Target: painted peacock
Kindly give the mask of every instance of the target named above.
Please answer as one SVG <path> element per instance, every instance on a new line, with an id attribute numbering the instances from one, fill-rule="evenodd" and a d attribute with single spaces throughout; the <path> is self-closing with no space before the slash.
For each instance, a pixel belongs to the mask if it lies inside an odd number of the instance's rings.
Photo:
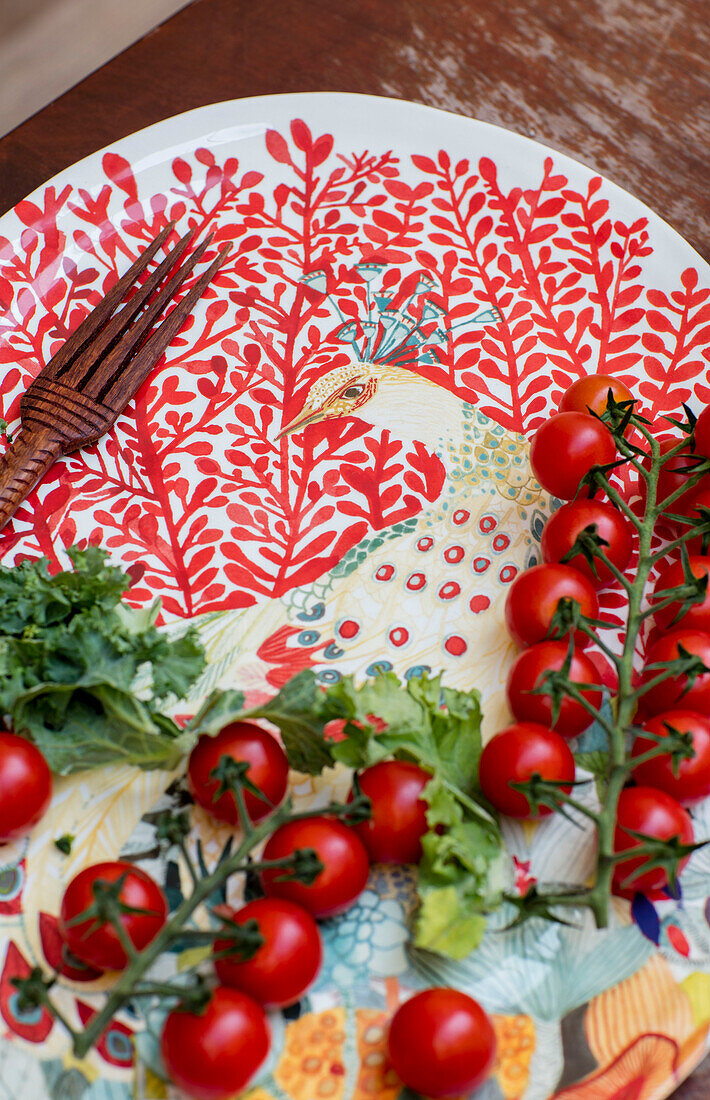
<path id="1" fill-rule="evenodd" d="M 352 362 L 321 375 L 311 386 L 300 412 L 278 432 L 297 441 L 310 425 L 328 419 L 354 417 L 403 440 L 420 443 L 440 457 L 447 471 L 442 494 L 435 504 L 412 519 L 375 533 L 355 547 L 329 572 L 311 584 L 244 611 L 218 613 L 199 623 L 210 660 L 210 671 L 200 689 L 237 684 L 248 692 L 273 694 L 276 683 L 268 668 L 276 649 L 272 639 L 287 639 L 293 662 L 282 648 L 279 659 L 286 668 L 297 669 L 299 646 L 323 683 L 331 683 L 344 673 L 364 675 L 391 668 L 403 677 L 444 669 L 451 686 L 482 686 L 490 730 L 504 717 L 503 681 L 512 651 L 503 624 L 505 590 L 518 571 L 535 559 L 537 541 L 549 503 L 529 471 L 526 438 L 508 431 L 417 370 L 439 361 L 439 347 L 450 338 L 443 309 L 425 297 L 412 312 L 406 307 L 431 291 L 433 280 L 421 277 L 409 302 L 394 308 L 391 299 L 370 290 L 383 265 L 361 264 L 368 287 L 367 313 L 360 321 L 344 320 L 336 338 L 350 347 Z M 495 324 L 499 316 L 488 308 L 466 324 Z M 311 286 L 326 282 L 321 272 L 306 277 Z"/>

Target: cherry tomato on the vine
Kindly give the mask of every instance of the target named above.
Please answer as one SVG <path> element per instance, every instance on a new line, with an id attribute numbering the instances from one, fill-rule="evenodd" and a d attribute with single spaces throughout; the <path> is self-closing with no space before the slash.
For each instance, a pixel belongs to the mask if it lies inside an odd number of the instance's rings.
<path id="1" fill-rule="evenodd" d="M 126 861 L 107 861 L 90 866 L 77 874 L 69 883 L 62 898 L 59 917 L 61 934 L 70 951 L 80 960 L 101 970 L 122 970 L 129 960 L 114 927 L 109 921 L 101 922 L 91 915 L 75 924 L 75 919 L 95 905 L 94 884 L 110 885 L 124 879 L 117 899 L 124 905 L 144 912 L 125 912 L 120 915 L 120 921 L 129 939 L 137 950 L 142 950 L 154 939 L 165 923 L 168 910 L 165 894 L 155 881 L 142 869 Z"/>
<path id="2" fill-rule="evenodd" d="M 710 717 L 688 710 L 676 709 L 659 714 L 644 723 L 643 730 L 658 737 L 667 737 L 668 727 L 691 736 L 694 756 L 674 763 L 670 753 L 660 754 L 637 765 L 633 773 L 637 783 L 665 791 L 684 805 L 690 805 L 710 795 Z M 636 758 L 658 747 L 658 742 L 641 734 L 633 742 L 632 757 Z"/>
<path id="3" fill-rule="evenodd" d="M 559 404 L 559 412 L 575 411 L 583 413 L 592 412 L 600 416 L 607 410 L 608 394 L 610 389 L 615 403 L 620 403 L 633 400 L 633 396 L 630 390 L 620 379 L 606 375 L 592 374 L 578 379 L 570 385 L 562 395 Z"/>
<path id="4" fill-rule="evenodd" d="M 531 722 L 522 722 L 510 726 L 499 732 L 484 746 L 480 759 L 479 778 L 483 794 L 499 812 L 515 818 L 528 819 L 545 816 L 553 811 L 548 807 L 541 807 L 537 813 L 533 813 L 527 795 L 511 787 L 509 783 L 525 783 L 536 773 L 543 779 L 573 783 L 575 775 L 575 761 L 568 744 L 560 734 L 544 726 Z M 572 786 L 560 788 L 569 794 Z"/>
<path id="5" fill-rule="evenodd" d="M 271 835 L 264 849 L 262 859 L 266 861 L 287 858 L 297 850 L 314 850 L 324 867 L 310 886 L 298 881 L 284 869 L 265 870 L 260 875 L 267 896 L 285 898 L 302 906 L 318 918 L 329 917 L 343 912 L 352 905 L 366 885 L 369 872 L 368 853 L 355 831 L 338 820 L 324 816 L 285 822 Z"/>
<path id="6" fill-rule="evenodd" d="M 237 721 L 226 726 L 214 737 L 206 735 L 200 737 L 189 758 L 187 773 L 189 786 L 195 800 L 217 819 L 232 825 L 240 824 L 235 798 L 229 791 L 214 799 L 220 783 L 210 776 L 223 756 L 228 756 L 236 761 L 250 764 L 245 776 L 265 795 L 266 802 L 247 790 L 243 792 L 249 818 L 255 822 L 263 818 L 283 800 L 287 787 L 289 767 L 285 752 L 271 734 L 253 723 Z"/>
<path id="7" fill-rule="evenodd" d="M 600 501 L 584 499 L 574 501 L 561 507 L 550 516 L 544 527 L 541 540 L 541 549 L 545 562 L 560 562 L 572 548 L 579 534 L 587 528 L 592 527 L 597 535 L 607 543 L 602 549 L 612 564 L 622 572 L 627 568 L 632 554 L 632 529 L 628 520 L 611 504 Z M 578 553 L 566 563 L 591 580 L 594 587 L 600 587 L 614 581 L 613 574 L 599 559 L 595 559 L 596 576 L 583 554 Z"/>
<path id="8" fill-rule="evenodd" d="M 222 985 L 238 989 L 252 997 L 262 1005 L 269 1008 L 284 1008 L 300 1000 L 319 972 L 322 958 L 322 944 L 317 924 L 311 914 L 293 902 L 280 898 L 262 898 L 250 902 L 237 911 L 232 910 L 229 914 L 232 921 L 242 925 L 252 920 L 256 921 L 264 941 L 251 958 L 241 961 L 237 955 L 225 955 L 215 960 L 215 970 Z M 230 947 L 229 930 L 227 926 L 224 939 L 215 940 L 213 951 L 216 955 Z"/>
<path id="9" fill-rule="evenodd" d="M 206 1008 L 202 1013 L 176 1009 L 167 1014 L 160 1041 L 160 1049 L 167 1072 L 172 1082 L 196 1100 L 230 1100 L 245 1087 L 264 1061 L 269 1051 L 270 1037 L 265 1012 L 252 998 L 238 990 L 217 986 Z"/>
<path id="10" fill-rule="evenodd" d="M 595 589 L 589 579 L 570 566 L 555 563 L 534 566 L 518 574 L 509 588 L 505 606 L 506 626 L 514 641 L 521 646 L 532 645 L 546 639 L 559 602 L 563 598 L 576 601 L 587 618 L 598 617 L 599 606 Z M 575 631 L 574 638 L 576 647 L 584 648 L 590 640 L 582 631 Z"/>
<path id="11" fill-rule="evenodd" d="M 706 631 L 710 631 L 710 585 L 704 599 L 688 607 L 677 623 L 675 622 L 683 604 L 682 600 L 675 601 L 653 613 L 655 622 L 661 630 L 666 630 L 673 626 Z M 663 592 L 677 587 L 686 581 L 682 562 L 676 562 L 667 566 L 658 576 L 651 599 L 651 606 L 658 601 Z M 694 577 L 710 576 L 710 557 L 691 555 L 689 559 L 689 568 Z"/>
<path id="12" fill-rule="evenodd" d="M 431 775 L 413 763 L 395 760 L 380 762 L 364 770 L 358 777 L 361 790 L 371 801 L 371 819 L 353 826 L 374 862 L 418 863 L 422 855 L 421 839 L 428 829 L 426 815 L 428 805 L 421 797 L 424 789 L 431 779 Z"/>
<path id="13" fill-rule="evenodd" d="M 450 988 L 432 988 L 416 994 L 397 1009 L 390 1024 L 388 1046 L 391 1065 L 404 1084 L 416 1092 L 435 1098 L 452 1098 L 469 1094 L 486 1079 L 492 1068 L 496 1051 L 495 1033 L 487 1014 L 476 1001 L 464 993 Z"/>
<path id="14" fill-rule="evenodd" d="M 637 786 L 623 790 L 619 798 L 614 843 L 614 852 L 631 852 L 644 842 L 630 835 L 629 830 L 659 839 L 667 840 L 677 836 L 683 845 L 692 843 L 694 838 L 692 822 L 687 812 L 677 801 L 664 791 L 645 786 Z M 662 897 L 670 882 L 664 867 L 657 867 L 644 871 L 643 867 L 649 862 L 648 856 L 632 857 L 616 864 L 613 877 L 613 892 L 629 898 L 639 891 L 654 899 Z M 687 864 L 687 857 L 679 862 L 677 873 Z"/>
<path id="15" fill-rule="evenodd" d="M 561 669 L 567 657 L 568 645 L 567 641 L 549 641 L 540 643 L 520 653 L 510 670 L 507 685 L 507 698 L 514 716 L 520 722 L 532 722 L 552 728 L 563 737 L 570 738 L 577 736 L 592 723 L 593 718 L 580 702 L 566 697 L 562 699 L 557 720 L 552 723 L 552 703 L 549 694 L 534 693 L 534 689 L 539 685 L 546 672 Z M 589 658 L 582 652 L 575 650 L 569 672 L 569 678 L 572 682 L 593 685 L 600 685 L 600 674 Z M 601 704 L 603 694 L 597 690 L 582 690 L 582 695 L 597 710 Z"/>
<path id="16" fill-rule="evenodd" d="M 52 775 L 44 757 L 34 744 L 25 738 L 9 732 L 0 732 L 0 842 L 11 841 L 21 836 L 40 820 L 49 806 L 52 792 Z"/>
<path id="17" fill-rule="evenodd" d="M 688 686 L 688 677 L 684 675 L 667 679 L 657 684 L 641 696 L 640 703 L 644 714 L 652 715 L 678 707 L 710 715 L 710 673 L 701 673 Z M 710 668 L 710 633 L 693 629 L 677 628 L 662 636 L 649 648 L 641 675 L 641 685 L 645 685 L 662 673 L 669 663 L 680 656 L 679 647 L 692 655 L 698 656 L 706 667 Z M 648 666 L 659 665 L 654 669 Z"/>
<path id="18" fill-rule="evenodd" d="M 600 421 L 586 413 L 574 412 L 563 412 L 552 416 L 539 427 L 532 439 L 530 447 L 530 461 L 533 473 L 543 488 L 556 497 L 571 500 L 579 491 L 582 480 L 592 466 L 613 463 L 616 457 L 616 443 L 608 428 Z"/>

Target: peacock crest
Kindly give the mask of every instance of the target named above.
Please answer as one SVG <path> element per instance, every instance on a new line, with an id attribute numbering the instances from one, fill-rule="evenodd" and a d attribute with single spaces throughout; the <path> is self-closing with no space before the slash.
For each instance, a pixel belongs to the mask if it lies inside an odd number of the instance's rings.
<path id="1" fill-rule="evenodd" d="M 434 278 L 422 272 L 408 297 L 398 303 L 399 294 L 376 289 L 387 269 L 387 264 L 375 262 L 361 262 L 354 269 L 366 285 L 366 302 L 362 315 L 350 320 L 344 316 L 336 300 L 327 290 L 327 274 L 325 270 L 316 270 L 305 275 L 300 281 L 324 295 L 335 314 L 344 322 L 335 334 L 335 339 L 351 346 L 356 358 L 362 362 L 412 368 L 418 365 L 435 365 L 441 363 L 440 349 L 446 346 L 454 329 L 461 326 L 496 324 L 502 320 L 497 309 L 488 308 L 455 326 L 448 325 L 446 309 L 435 300 L 441 293 Z"/>

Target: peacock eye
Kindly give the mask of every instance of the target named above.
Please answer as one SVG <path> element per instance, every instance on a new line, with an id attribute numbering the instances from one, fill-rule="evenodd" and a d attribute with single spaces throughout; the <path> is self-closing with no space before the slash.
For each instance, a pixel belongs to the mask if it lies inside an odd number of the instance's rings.
<path id="1" fill-rule="evenodd" d="M 343 392 L 342 396 L 349 399 L 359 397 L 363 392 L 365 388 L 363 384 L 358 385 L 350 386 Z"/>

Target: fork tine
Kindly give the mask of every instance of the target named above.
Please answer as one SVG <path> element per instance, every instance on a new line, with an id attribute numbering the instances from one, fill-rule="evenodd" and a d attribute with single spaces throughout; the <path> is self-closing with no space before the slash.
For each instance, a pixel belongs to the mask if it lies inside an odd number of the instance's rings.
<path id="1" fill-rule="evenodd" d="M 127 366 L 112 379 L 100 395 L 100 400 L 111 406 L 120 401 L 122 408 L 138 390 L 154 366 L 180 329 L 218 270 L 225 261 L 232 248 L 229 244 L 222 248 L 217 257 L 183 298 L 171 311 L 143 345 Z"/>
<path id="2" fill-rule="evenodd" d="M 122 365 L 126 363 L 132 353 L 146 337 L 160 314 L 174 296 L 182 283 L 192 270 L 211 241 L 210 234 L 191 254 L 162 287 L 136 321 L 129 325 L 118 340 L 96 361 L 92 348 L 87 349 L 85 356 L 75 364 L 77 372 L 81 368 L 81 375 L 71 372 L 72 384 L 81 388 L 83 393 L 94 400 L 100 401 Z"/>
<path id="3" fill-rule="evenodd" d="M 171 220 L 144 250 L 133 264 L 70 335 L 60 349 L 43 369 L 44 377 L 55 377 L 75 356 L 83 347 L 103 326 L 130 287 L 145 269 L 174 228 L 175 222 Z"/>
<path id="4" fill-rule="evenodd" d="M 195 230 L 191 230 L 173 247 L 155 270 L 128 300 L 121 310 L 117 312 L 97 334 L 95 338 L 64 366 L 54 371 L 54 377 L 60 379 L 67 385 L 80 385 L 83 379 L 100 360 L 148 300 L 164 277 L 182 256 L 194 237 Z"/>

